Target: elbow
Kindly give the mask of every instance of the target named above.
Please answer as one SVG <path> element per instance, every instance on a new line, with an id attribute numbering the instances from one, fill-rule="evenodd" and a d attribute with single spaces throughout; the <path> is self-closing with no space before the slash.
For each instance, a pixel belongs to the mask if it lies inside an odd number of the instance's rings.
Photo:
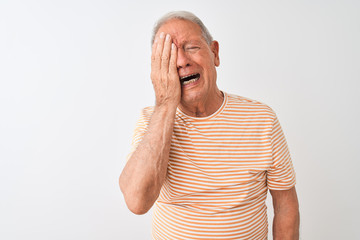
<path id="1" fill-rule="evenodd" d="M 133 213 L 137 215 L 143 215 L 147 213 L 150 209 L 145 209 L 144 207 L 140 206 L 134 206 L 127 204 L 129 210 Z"/>
<path id="2" fill-rule="evenodd" d="M 137 200 L 136 198 L 132 197 L 128 197 L 124 194 L 125 201 L 128 208 L 131 212 L 137 215 L 143 215 L 147 213 L 150 210 L 151 206 L 150 204 L 150 206 L 143 201 Z"/>
<path id="3" fill-rule="evenodd" d="M 126 204 L 129 210 L 133 213 L 137 215 L 143 215 L 145 214 L 151 209 L 152 205 L 148 201 L 142 200 L 138 197 L 135 196 L 129 192 L 130 190 L 128 189 L 126 184 L 122 180 L 121 176 L 120 175 L 119 182 L 120 189 L 123 194 L 125 201 Z"/>

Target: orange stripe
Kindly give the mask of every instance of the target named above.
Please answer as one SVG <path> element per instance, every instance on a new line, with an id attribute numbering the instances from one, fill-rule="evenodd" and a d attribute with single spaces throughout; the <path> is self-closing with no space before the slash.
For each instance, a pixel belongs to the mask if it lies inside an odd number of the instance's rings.
<path id="1" fill-rule="evenodd" d="M 154 208 L 153 223 L 153 239 L 210 239 L 214 238 L 229 239 L 267 239 L 267 225 L 265 201 L 268 188 L 280 190 L 292 187 L 295 183 L 295 176 L 286 141 L 279 122 L 273 110 L 265 104 L 243 97 L 225 94 L 223 105 L 216 113 L 206 118 L 195 118 L 187 116 L 178 111 L 176 116 L 172 139 L 167 177 Z M 132 152 L 136 148 L 146 131 L 153 109 L 149 107 L 144 109 L 134 134 Z"/>

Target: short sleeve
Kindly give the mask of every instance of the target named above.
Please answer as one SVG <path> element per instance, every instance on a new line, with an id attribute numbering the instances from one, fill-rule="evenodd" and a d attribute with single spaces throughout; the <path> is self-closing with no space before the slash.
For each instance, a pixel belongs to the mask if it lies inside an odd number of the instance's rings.
<path id="1" fill-rule="evenodd" d="M 131 156 L 133 152 L 134 152 L 144 136 L 147 130 L 149 123 L 153 110 L 153 108 L 151 107 L 147 107 L 142 110 L 139 118 L 137 122 L 134 130 L 133 137 L 131 143 L 131 147 L 130 152 L 127 156 L 127 161 Z"/>
<path id="2" fill-rule="evenodd" d="M 271 136 L 272 158 L 272 165 L 267 173 L 267 180 L 268 188 L 272 190 L 286 190 L 291 188 L 295 185 L 296 181 L 295 173 L 290 154 L 286 140 L 276 114 L 272 124 Z"/>

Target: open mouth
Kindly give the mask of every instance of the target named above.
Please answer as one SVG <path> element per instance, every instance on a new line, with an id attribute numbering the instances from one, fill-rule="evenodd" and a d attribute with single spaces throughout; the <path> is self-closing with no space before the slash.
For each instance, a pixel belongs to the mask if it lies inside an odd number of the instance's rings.
<path id="1" fill-rule="evenodd" d="M 200 74 L 198 72 L 197 74 L 193 74 L 186 76 L 180 78 L 181 84 L 183 86 L 187 85 L 188 84 L 192 83 L 196 81 L 200 78 Z"/>

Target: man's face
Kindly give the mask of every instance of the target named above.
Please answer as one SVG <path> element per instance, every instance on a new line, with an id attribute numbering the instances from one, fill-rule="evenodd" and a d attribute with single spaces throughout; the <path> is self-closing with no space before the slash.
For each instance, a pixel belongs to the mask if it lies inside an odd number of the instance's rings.
<path id="1" fill-rule="evenodd" d="M 172 19 L 161 26 L 157 33 L 158 36 L 161 32 L 170 34 L 174 44 L 178 47 L 177 64 L 177 68 L 181 83 L 181 104 L 192 106 L 207 102 L 212 96 L 215 96 L 217 88 L 216 83 L 216 68 L 219 64 L 218 47 L 218 43 L 214 40 L 209 47 L 202 35 L 200 27 L 196 24 L 186 20 Z"/>

